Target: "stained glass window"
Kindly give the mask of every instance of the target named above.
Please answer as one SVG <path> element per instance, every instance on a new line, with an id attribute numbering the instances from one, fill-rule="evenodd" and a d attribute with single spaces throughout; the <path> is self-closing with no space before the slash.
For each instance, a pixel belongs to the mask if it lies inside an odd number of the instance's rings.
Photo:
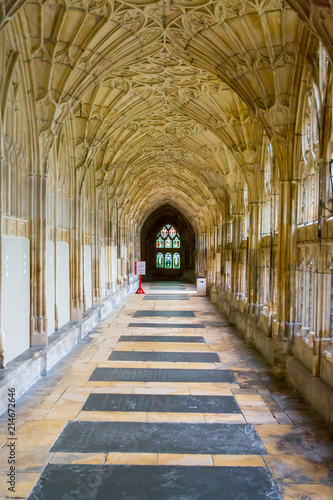
<path id="1" fill-rule="evenodd" d="M 157 235 L 156 242 L 156 248 L 159 250 L 156 254 L 156 268 L 173 269 L 180 269 L 180 253 L 176 252 L 171 252 L 173 248 L 180 249 L 180 238 L 178 233 L 176 229 L 170 224 L 166 224 L 162 228 Z"/>
<path id="2" fill-rule="evenodd" d="M 166 253 L 165 258 L 165 268 L 172 268 L 172 262 L 171 253 Z"/>
<path id="3" fill-rule="evenodd" d="M 157 255 L 157 260 L 156 264 L 157 268 L 163 268 L 164 266 L 164 257 L 163 253 L 159 252 Z"/>
<path id="4" fill-rule="evenodd" d="M 165 248 L 172 248 L 172 241 L 170 237 L 168 237 L 167 239 L 166 237 L 165 244 Z"/>
<path id="5" fill-rule="evenodd" d="M 173 254 L 173 268 L 176 269 L 180 268 L 180 257 L 179 252 L 178 254 L 177 252 Z"/>

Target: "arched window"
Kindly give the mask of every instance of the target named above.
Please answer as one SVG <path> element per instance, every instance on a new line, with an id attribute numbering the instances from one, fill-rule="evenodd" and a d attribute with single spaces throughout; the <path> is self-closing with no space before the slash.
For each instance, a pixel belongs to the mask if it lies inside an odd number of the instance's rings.
<path id="1" fill-rule="evenodd" d="M 158 254 L 157 252 L 157 257 L 156 264 L 157 268 L 163 268 L 164 266 L 164 254 L 160 252 Z"/>
<path id="2" fill-rule="evenodd" d="M 156 243 L 156 248 L 159 250 L 156 254 L 156 268 L 173 269 L 180 269 L 180 253 L 171 251 L 174 249 L 180 249 L 181 245 L 181 242 L 179 234 L 176 229 L 170 224 L 165 224 L 157 234 Z"/>
<path id="3" fill-rule="evenodd" d="M 180 259 L 179 252 L 178 254 L 177 252 L 173 254 L 173 268 L 175 268 L 176 269 L 180 267 Z"/>
<path id="4" fill-rule="evenodd" d="M 172 268 L 172 263 L 171 252 L 170 254 L 169 252 L 165 254 L 165 268 L 170 268 L 168 269 Z"/>
<path id="5" fill-rule="evenodd" d="M 301 160 L 299 164 L 299 168 L 298 177 L 300 181 L 298 186 L 299 192 L 298 199 L 299 201 L 297 221 L 298 225 L 305 225 L 314 223 L 318 218 L 318 197 L 317 195 L 319 187 L 319 131 L 318 104 L 315 96 L 318 91 L 318 87 L 315 81 L 311 70 L 309 69 L 307 76 L 307 86 L 305 90 L 301 129 L 302 138 L 301 145 Z M 319 65 L 320 54 L 318 54 L 318 63 Z"/>

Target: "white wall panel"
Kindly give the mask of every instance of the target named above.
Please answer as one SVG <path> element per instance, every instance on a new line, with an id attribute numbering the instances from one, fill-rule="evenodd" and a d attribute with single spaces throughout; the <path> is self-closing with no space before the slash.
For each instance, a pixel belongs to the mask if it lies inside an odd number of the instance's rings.
<path id="1" fill-rule="evenodd" d="M 3 294 L 3 330 L 5 334 L 5 353 L 7 363 L 30 347 L 29 334 L 30 294 L 30 242 L 27 238 L 3 237 L 3 274 L 2 278 Z"/>
<path id="2" fill-rule="evenodd" d="M 86 310 L 88 310 L 92 305 L 92 288 L 91 265 L 91 247 L 85 244 L 84 249 L 84 285 L 86 297 Z"/>
<path id="3" fill-rule="evenodd" d="M 70 321 L 70 289 L 69 266 L 69 244 L 66 242 L 57 242 L 57 296 L 58 318 L 58 328 L 60 328 L 68 322 Z"/>
<path id="4" fill-rule="evenodd" d="M 48 335 L 53 333 L 55 329 L 55 280 L 54 257 L 54 242 L 50 241 L 47 241 L 46 254 L 46 282 L 47 304 L 48 333 Z"/>
<path id="5" fill-rule="evenodd" d="M 111 255 L 112 275 L 112 286 L 114 292 L 116 286 L 117 280 L 118 259 L 117 258 L 117 246 L 112 246 L 111 251 Z"/>
<path id="6" fill-rule="evenodd" d="M 105 251 L 105 247 L 102 246 L 101 248 L 100 267 L 100 276 L 101 290 L 101 294 L 102 298 L 106 297 L 106 266 Z"/>

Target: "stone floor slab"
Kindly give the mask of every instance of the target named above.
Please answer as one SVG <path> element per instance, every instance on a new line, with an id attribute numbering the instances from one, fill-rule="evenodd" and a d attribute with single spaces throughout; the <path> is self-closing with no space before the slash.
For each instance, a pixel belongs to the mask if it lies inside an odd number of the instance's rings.
<path id="1" fill-rule="evenodd" d="M 201 328 L 205 328 L 206 324 L 207 323 L 179 323 L 181 324 L 173 323 L 137 323 L 131 322 L 133 323 L 129 323 L 128 327 L 131 328 L 178 328 L 176 329 L 182 328 L 180 329 L 187 328 L 196 329 Z"/>
<path id="2" fill-rule="evenodd" d="M 235 383 L 236 381 L 231 371 L 229 370 L 218 370 L 172 369 L 157 369 L 149 368 L 145 369 L 125 368 L 100 368 L 96 367 L 89 379 L 89 381 L 103 381 L 107 382 L 120 381 L 154 382 L 180 382 L 217 383 Z"/>
<path id="3" fill-rule="evenodd" d="M 169 362 L 200 363 L 220 363 L 220 359 L 217 353 L 212 353 L 168 352 L 129 351 L 128 351 L 113 351 L 107 360 L 114 361 L 128 361 L 161 362 Z"/>
<path id="4" fill-rule="evenodd" d="M 171 286 L 184 285 L 184 283 L 179 282 L 181 281 L 177 281 L 171 280 L 173 281 L 154 281 L 152 286 Z"/>
<path id="5" fill-rule="evenodd" d="M 179 342 L 183 343 L 187 342 L 194 343 L 204 343 L 204 340 L 202 336 L 193 336 L 159 335 L 123 335 L 119 338 L 119 342 L 173 342 L 171 343 Z"/>
<path id="6" fill-rule="evenodd" d="M 150 286 L 149 289 L 150 290 L 186 290 L 186 286 L 182 285 L 174 286 L 168 286 L 158 285 L 156 286 Z"/>
<path id="7" fill-rule="evenodd" d="M 52 452 L 71 452 L 94 453 L 113 452 L 190 454 L 194 453 L 207 454 L 262 455 L 267 453 L 253 425 L 249 424 L 225 423 L 214 423 L 208 424 L 136 422 L 109 422 L 75 421 L 69 422 L 51 449 Z"/>
<path id="8" fill-rule="evenodd" d="M 200 413 L 241 413 L 239 406 L 233 396 L 210 396 L 172 395 L 144 395 L 134 394 L 130 395 L 126 394 L 91 394 L 84 405 L 81 411 L 98 411 L 157 412 L 177 412 Z"/>
<path id="9" fill-rule="evenodd" d="M 218 467 L 202 466 L 132 465 L 61 465 L 51 464 L 46 468 L 28 500 L 60 500 L 66 492 L 71 492 L 72 498 L 82 498 L 83 487 L 87 498 L 94 498 L 94 500 L 118 500 L 122 499 L 141 500 L 228 500 L 235 499 L 258 500 L 282 500 L 267 469 L 263 467 Z"/>
<path id="10" fill-rule="evenodd" d="M 159 294 L 145 294 L 144 299 L 145 300 L 163 300 L 167 301 L 172 300 L 178 300 L 176 301 L 183 300 L 189 300 L 189 296 L 184 294 L 179 295 L 173 294 L 163 294 L 165 295 Z"/>
<path id="11" fill-rule="evenodd" d="M 194 311 L 189 311 L 169 310 L 139 310 L 134 313 L 133 317 L 168 317 L 166 318 L 175 317 L 195 317 L 195 315 Z"/>

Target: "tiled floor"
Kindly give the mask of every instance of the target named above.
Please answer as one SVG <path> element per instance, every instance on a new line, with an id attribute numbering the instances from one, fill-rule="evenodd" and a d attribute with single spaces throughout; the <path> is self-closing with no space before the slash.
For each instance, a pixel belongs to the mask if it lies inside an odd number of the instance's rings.
<path id="1" fill-rule="evenodd" d="M 259 500 L 263 499 L 333 500 L 333 440 L 323 422 L 284 383 L 273 378 L 271 371 L 255 351 L 247 347 L 237 333 L 217 311 L 207 298 L 197 297 L 193 286 L 181 287 L 160 283 L 145 288 L 149 295 L 129 297 L 107 320 L 96 329 L 27 394 L 18 400 L 16 494 L 7 490 L 7 416 L 0 419 L 2 473 L 0 480 L 0 498 L 28 498 L 32 500 L 123 500 Z M 182 292 L 186 300 L 178 299 Z"/>

